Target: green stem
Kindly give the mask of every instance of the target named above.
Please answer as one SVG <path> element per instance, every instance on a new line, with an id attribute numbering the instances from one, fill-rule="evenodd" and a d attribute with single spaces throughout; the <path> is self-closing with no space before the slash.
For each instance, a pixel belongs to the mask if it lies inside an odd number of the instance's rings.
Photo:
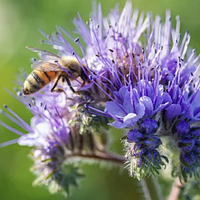
<path id="1" fill-rule="evenodd" d="M 161 187 L 157 179 L 153 177 L 152 180 L 152 181 L 154 184 L 154 186 L 157 192 L 158 199 L 160 200 L 164 200 L 164 199 Z"/>
<path id="2" fill-rule="evenodd" d="M 145 181 L 149 192 L 149 196 L 150 196 L 152 200 L 163 200 L 164 198 L 162 192 L 162 191 L 159 184 L 155 178 L 156 177 L 147 177 L 149 178 L 145 178 Z M 146 199 L 148 199 L 147 197 Z"/>
<path id="3" fill-rule="evenodd" d="M 143 178 L 140 182 L 143 190 L 143 194 L 144 194 L 146 200 L 152 200 L 151 197 L 150 192 L 145 180 Z"/>

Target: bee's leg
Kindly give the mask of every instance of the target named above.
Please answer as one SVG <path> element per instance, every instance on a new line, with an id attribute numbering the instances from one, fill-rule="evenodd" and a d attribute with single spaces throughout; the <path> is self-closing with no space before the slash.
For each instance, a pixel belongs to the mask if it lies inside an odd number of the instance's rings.
<path id="1" fill-rule="evenodd" d="M 68 85 L 73 93 L 76 93 L 73 87 L 72 86 L 70 81 L 66 75 L 65 78 Z"/>
<path id="2" fill-rule="evenodd" d="M 57 87 L 58 82 L 62 76 L 61 75 L 59 76 L 58 77 L 55 82 L 54 86 L 52 87 L 51 92 L 55 91 L 56 85 Z"/>
<path id="3" fill-rule="evenodd" d="M 84 80 L 82 84 L 81 85 L 82 88 L 84 86 L 86 81 Z"/>
<path id="4" fill-rule="evenodd" d="M 81 74 L 80 76 L 83 81 L 82 85 L 80 86 L 83 87 L 84 86 L 87 79 L 87 78 L 85 73 L 82 69 Z"/>

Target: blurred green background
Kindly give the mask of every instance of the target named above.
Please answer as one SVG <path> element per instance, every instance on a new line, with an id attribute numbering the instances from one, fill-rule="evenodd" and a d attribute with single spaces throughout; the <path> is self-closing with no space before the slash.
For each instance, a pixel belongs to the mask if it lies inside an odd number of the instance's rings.
<path id="1" fill-rule="evenodd" d="M 36 55 L 24 48 L 28 45 L 46 49 L 50 48 L 46 45 L 40 45 L 39 40 L 43 38 L 37 29 L 42 28 L 46 33 L 51 34 L 55 29 L 55 25 L 59 25 L 70 32 L 74 30 L 72 19 L 77 16 L 78 11 L 86 22 L 91 12 L 91 0 L 12 0 L 0 0 L 0 86 L 0 105 L 7 104 L 28 122 L 31 116 L 29 112 L 19 103 L 5 91 L 5 88 L 12 90 L 14 83 L 16 73 L 19 72 L 20 67 L 25 67 L 30 73 L 30 59 Z M 32 187 L 32 183 L 34 176 L 29 172 L 32 162 L 27 156 L 30 150 L 29 148 L 14 145 L 0 149 L 0 156 L 1 160 L 0 167 L 0 200 L 10 200 L 14 199 L 27 200 L 41 199 L 56 200 L 61 200 L 66 199 L 60 195 L 50 195 L 48 191 L 44 188 L 36 188 Z M 138 183 L 132 178 L 128 177 L 128 171 L 122 172 L 115 168 L 109 170 L 95 166 L 83 166 L 87 178 L 82 181 L 80 190 L 73 190 L 73 195 L 68 200 L 83 199 L 89 199 L 104 200 L 113 199 L 117 200 L 126 199 L 135 199 L 139 200 L 141 191 L 137 191 Z M 170 9 L 172 16 L 172 22 L 175 27 L 175 16 L 180 14 L 181 22 L 181 29 L 182 35 L 187 29 L 191 35 L 191 46 L 200 52 L 200 22 L 199 18 L 200 8 L 200 0 L 195 0 L 191 1 L 187 0 L 133 0 L 133 8 L 138 8 L 142 11 L 152 11 L 154 16 L 157 14 L 161 15 L 164 22 L 165 13 L 166 9 Z M 101 2 L 104 16 L 108 13 L 109 9 L 114 7 L 115 3 L 120 3 L 120 8 L 124 8 L 125 0 L 103 0 L 96 2 Z M 0 142 L 4 142 L 18 137 L 13 133 L 8 131 L 4 128 L 0 126 Z M 11 123 L 0 115 L 0 119 L 9 124 Z"/>

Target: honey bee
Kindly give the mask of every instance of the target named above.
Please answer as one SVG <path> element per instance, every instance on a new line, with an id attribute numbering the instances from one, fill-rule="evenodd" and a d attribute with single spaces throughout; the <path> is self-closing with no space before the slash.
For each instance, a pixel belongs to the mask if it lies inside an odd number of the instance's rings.
<path id="1" fill-rule="evenodd" d="M 55 80 L 55 82 L 51 90 L 52 93 L 55 90 L 59 80 L 66 81 L 73 93 L 74 91 L 75 94 L 75 91 L 71 84 L 70 80 L 71 81 L 79 77 L 83 80 L 82 87 L 88 79 L 88 76 L 85 74 L 86 68 L 84 68 L 85 70 L 81 67 L 78 61 L 75 57 L 71 56 L 60 57 L 50 52 L 35 48 L 30 47 L 26 47 L 32 51 L 37 52 L 41 60 L 36 60 L 32 65 L 33 70 L 28 76 L 25 81 L 23 85 L 23 94 L 25 95 L 29 95 L 39 91 L 41 89 L 48 84 L 54 80 Z"/>

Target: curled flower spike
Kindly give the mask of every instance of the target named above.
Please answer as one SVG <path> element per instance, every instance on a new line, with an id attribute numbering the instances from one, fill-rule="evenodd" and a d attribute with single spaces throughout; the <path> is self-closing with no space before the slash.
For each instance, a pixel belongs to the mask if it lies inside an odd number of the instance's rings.
<path id="1" fill-rule="evenodd" d="M 134 173 L 139 179 L 141 175 L 141 174 L 145 175 L 147 172 L 151 171 L 151 172 L 156 174 L 158 169 L 160 169 L 162 165 L 165 165 L 163 161 L 162 160 L 163 158 L 168 161 L 169 160 L 165 157 L 160 155 L 160 154 L 157 149 L 162 143 L 160 139 L 156 135 L 156 133 L 158 129 L 158 123 L 154 120 L 147 118 L 139 125 L 139 129 L 134 129 L 130 130 L 127 134 L 127 142 L 125 142 L 126 147 L 127 151 L 127 156 L 130 160 L 131 169 L 133 169 L 134 170 L 129 173 Z M 138 169 L 140 169 L 140 174 L 138 170 Z"/>
<path id="2" fill-rule="evenodd" d="M 17 78 L 18 89 L 17 96 L 10 92 L 13 96 L 26 106 L 33 115 L 30 125 L 6 106 L 2 114 L 16 124 L 24 129 L 26 133 L 21 132 L 2 122 L 0 124 L 19 135 L 19 139 L 1 144 L 1 147 L 16 142 L 20 145 L 35 147 L 31 154 L 35 164 L 32 169 L 38 177 L 36 182 L 50 186 L 52 193 L 55 188 L 68 194 L 70 185 L 77 185 L 77 181 L 83 176 L 79 168 L 80 160 L 102 160 L 115 163 L 126 163 L 131 175 L 135 175 L 139 180 L 147 175 L 158 175 L 160 169 L 164 167 L 171 161 L 173 174 L 186 182 L 189 177 L 198 177 L 200 158 L 200 106 L 199 102 L 200 96 L 200 87 L 198 74 L 199 68 L 199 56 L 195 56 L 195 50 L 188 51 L 190 36 L 187 31 L 182 39 L 180 33 L 180 20 L 177 16 L 175 30 L 171 25 L 170 11 L 166 11 L 166 17 L 163 25 L 160 16 L 153 17 L 149 12 L 144 18 L 144 13 L 139 14 L 138 10 L 132 11 L 131 2 L 127 2 L 123 10 L 120 13 L 117 7 L 110 12 L 107 18 L 103 18 L 100 5 L 94 9 L 90 20 L 85 24 L 79 14 L 74 21 L 77 31 L 85 43 L 83 46 L 79 37 L 74 38 L 60 26 L 56 27 L 57 33 L 50 36 L 41 31 L 45 38 L 42 42 L 50 45 L 56 50 L 58 55 L 43 50 L 27 47 L 31 50 L 38 53 L 39 60 L 34 59 L 32 65 L 33 70 L 29 76 L 23 70 L 22 77 Z M 126 152 L 123 158 L 111 154 L 107 149 L 107 140 L 110 136 L 110 131 L 112 127 L 122 130 L 124 134 L 123 139 L 123 146 Z M 81 54 L 76 53 L 70 40 L 79 47 Z M 64 167 L 68 168 L 69 173 L 65 173 Z M 29 95 L 23 91 L 30 91 Z M 22 91 L 22 87 L 27 89 Z"/>

